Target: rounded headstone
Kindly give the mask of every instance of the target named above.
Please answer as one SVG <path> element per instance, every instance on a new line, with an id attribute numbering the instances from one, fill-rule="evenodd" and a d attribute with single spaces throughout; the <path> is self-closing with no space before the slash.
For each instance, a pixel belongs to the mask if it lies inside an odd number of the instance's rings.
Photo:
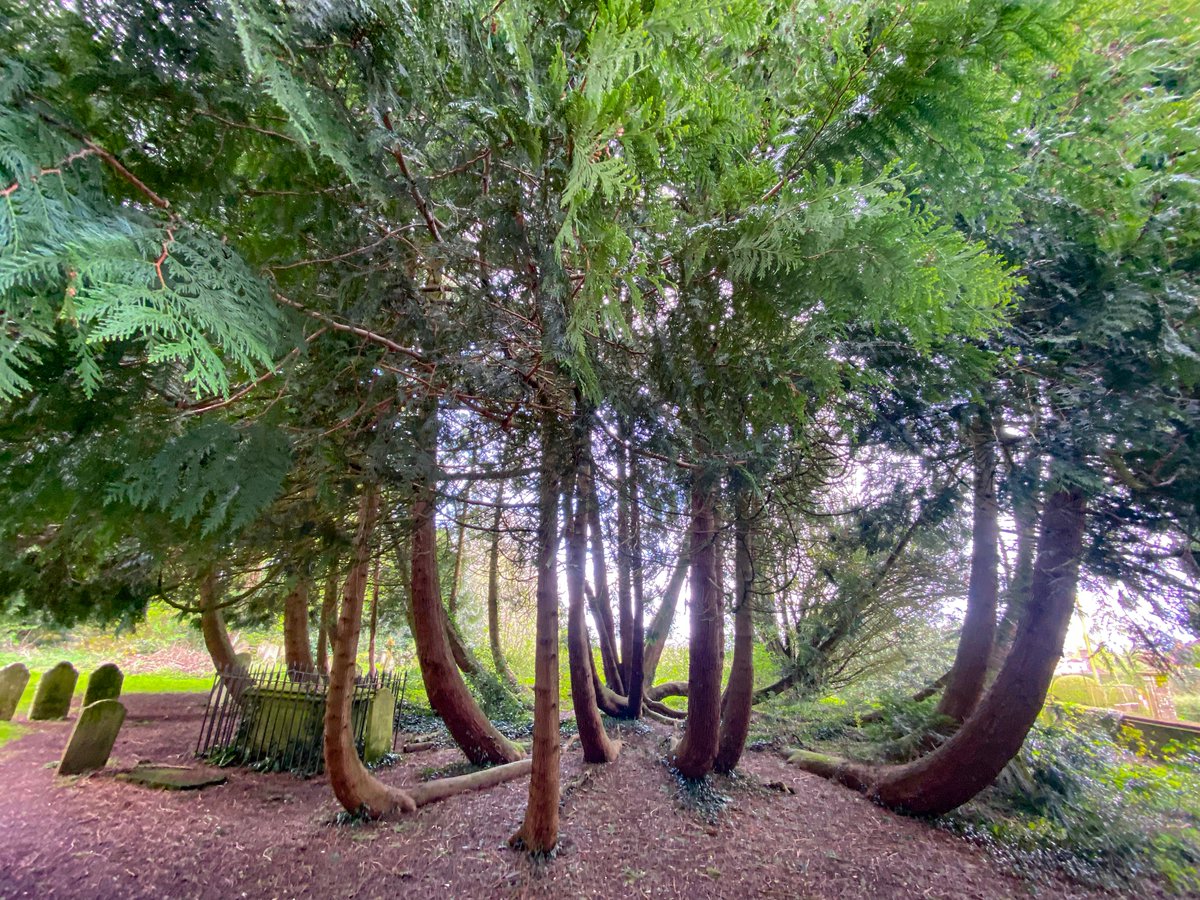
<path id="1" fill-rule="evenodd" d="M 65 661 L 58 664 L 43 675 L 37 687 L 29 713 L 29 720 L 45 720 L 62 719 L 67 716 L 78 678 L 78 673 L 70 663 Z"/>
<path id="2" fill-rule="evenodd" d="M 117 699 L 120 695 L 123 682 L 123 674 L 118 666 L 113 663 L 105 663 L 97 668 L 89 678 L 83 701 L 85 707 L 101 700 Z"/>
<path id="3" fill-rule="evenodd" d="M 57 771 L 58 775 L 75 775 L 104 768 L 127 712 L 122 704 L 116 699 L 105 699 L 83 707 L 72 730 Z"/>
<path id="4" fill-rule="evenodd" d="M 11 720 L 30 677 L 27 667 L 21 663 L 13 663 L 0 670 L 0 721 L 7 721 Z"/>

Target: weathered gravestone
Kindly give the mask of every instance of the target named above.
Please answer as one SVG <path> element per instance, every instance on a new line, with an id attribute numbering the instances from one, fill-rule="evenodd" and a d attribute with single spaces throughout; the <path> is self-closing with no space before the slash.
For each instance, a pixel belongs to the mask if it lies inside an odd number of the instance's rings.
<path id="1" fill-rule="evenodd" d="M 125 707 L 116 699 L 105 699 L 83 707 L 72 730 L 57 771 L 57 775 L 75 775 L 104 768 L 126 715 Z"/>
<path id="2" fill-rule="evenodd" d="M 88 706 L 101 700 L 117 699 L 120 695 L 123 682 L 123 673 L 114 663 L 105 663 L 96 669 L 89 678 L 82 706 Z"/>
<path id="3" fill-rule="evenodd" d="M 395 699 L 389 688 L 380 688 L 371 699 L 367 714 L 363 758 L 370 763 L 377 762 L 392 750 L 393 740 L 393 722 L 395 711 Z"/>
<path id="4" fill-rule="evenodd" d="M 23 663 L 13 663 L 0 670 L 0 721 L 11 721 L 29 679 L 29 671 Z"/>
<path id="5" fill-rule="evenodd" d="M 67 716 L 79 674 L 69 662 L 61 662 L 42 676 L 31 705 L 29 715 L 29 720 L 43 720 L 62 719 Z"/>

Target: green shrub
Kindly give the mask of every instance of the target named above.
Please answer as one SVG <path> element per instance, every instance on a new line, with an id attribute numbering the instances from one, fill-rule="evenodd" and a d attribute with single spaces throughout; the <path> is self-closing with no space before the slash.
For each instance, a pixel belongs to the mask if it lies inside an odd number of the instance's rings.
<path id="1" fill-rule="evenodd" d="M 1093 717 L 1067 710 L 1054 721 L 1036 723 L 1018 757 L 1004 770 L 995 784 L 972 802 L 944 820 L 950 827 L 993 845 L 1028 874 L 1053 868 L 1082 883 L 1115 889 L 1130 888 L 1148 876 L 1162 879 L 1170 888 L 1185 893 L 1200 890 L 1200 756 L 1183 756 L 1162 764 L 1139 758 L 1124 751 Z"/>

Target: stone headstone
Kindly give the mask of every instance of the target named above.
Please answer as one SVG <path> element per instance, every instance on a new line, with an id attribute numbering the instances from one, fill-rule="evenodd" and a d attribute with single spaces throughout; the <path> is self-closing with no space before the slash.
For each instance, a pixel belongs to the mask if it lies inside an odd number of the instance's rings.
<path id="1" fill-rule="evenodd" d="M 72 730 L 57 771 L 57 775 L 76 775 L 104 768 L 126 715 L 125 707 L 117 699 L 104 699 L 83 707 Z"/>
<path id="2" fill-rule="evenodd" d="M 11 720 L 19 703 L 20 699 L 29 680 L 29 671 L 23 663 L 13 663 L 0 670 L 0 721 L 7 721 Z"/>
<path id="3" fill-rule="evenodd" d="M 363 757 L 366 762 L 371 763 L 377 762 L 392 750 L 393 742 L 393 722 L 395 710 L 395 698 L 388 688 L 380 688 L 375 693 L 369 705 L 366 724 Z"/>
<path id="4" fill-rule="evenodd" d="M 105 663 L 96 669 L 89 678 L 83 701 L 83 706 L 88 706 L 101 700 L 117 699 L 120 695 L 123 682 L 123 674 L 118 666 L 112 663 Z"/>
<path id="5" fill-rule="evenodd" d="M 43 675 L 38 685 L 28 716 L 30 720 L 43 720 L 62 719 L 67 716 L 79 674 L 69 662 L 61 662 Z"/>

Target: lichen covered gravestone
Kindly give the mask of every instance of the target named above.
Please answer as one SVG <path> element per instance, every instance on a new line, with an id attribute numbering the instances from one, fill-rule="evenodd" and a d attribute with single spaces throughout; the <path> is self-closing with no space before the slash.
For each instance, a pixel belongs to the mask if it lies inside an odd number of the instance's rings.
<path id="1" fill-rule="evenodd" d="M 127 712 L 122 703 L 114 699 L 104 699 L 83 707 L 72 731 L 57 771 L 58 775 L 75 775 L 104 768 Z"/>
<path id="2" fill-rule="evenodd" d="M 393 740 L 393 722 L 395 710 L 395 698 L 388 688 L 380 688 L 371 699 L 367 714 L 363 758 L 369 763 L 376 763 L 392 750 Z"/>
<path id="3" fill-rule="evenodd" d="M 13 663 L 0 670 L 0 721 L 8 721 L 12 718 L 29 679 L 29 671 L 23 663 Z"/>
<path id="4" fill-rule="evenodd" d="M 62 719 L 67 716 L 79 674 L 69 662 L 61 662 L 43 675 L 38 685 L 29 713 L 29 720 L 43 720 Z"/>
<path id="5" fill-rule="evenodd" d="M 123 674 L 118 666 L 112 663 L 105 663 L 96 669 L 89 678 L 82 706 L 88 706 L 101 700 L 115 699 L 119 698 L 123 682 Z"/>

